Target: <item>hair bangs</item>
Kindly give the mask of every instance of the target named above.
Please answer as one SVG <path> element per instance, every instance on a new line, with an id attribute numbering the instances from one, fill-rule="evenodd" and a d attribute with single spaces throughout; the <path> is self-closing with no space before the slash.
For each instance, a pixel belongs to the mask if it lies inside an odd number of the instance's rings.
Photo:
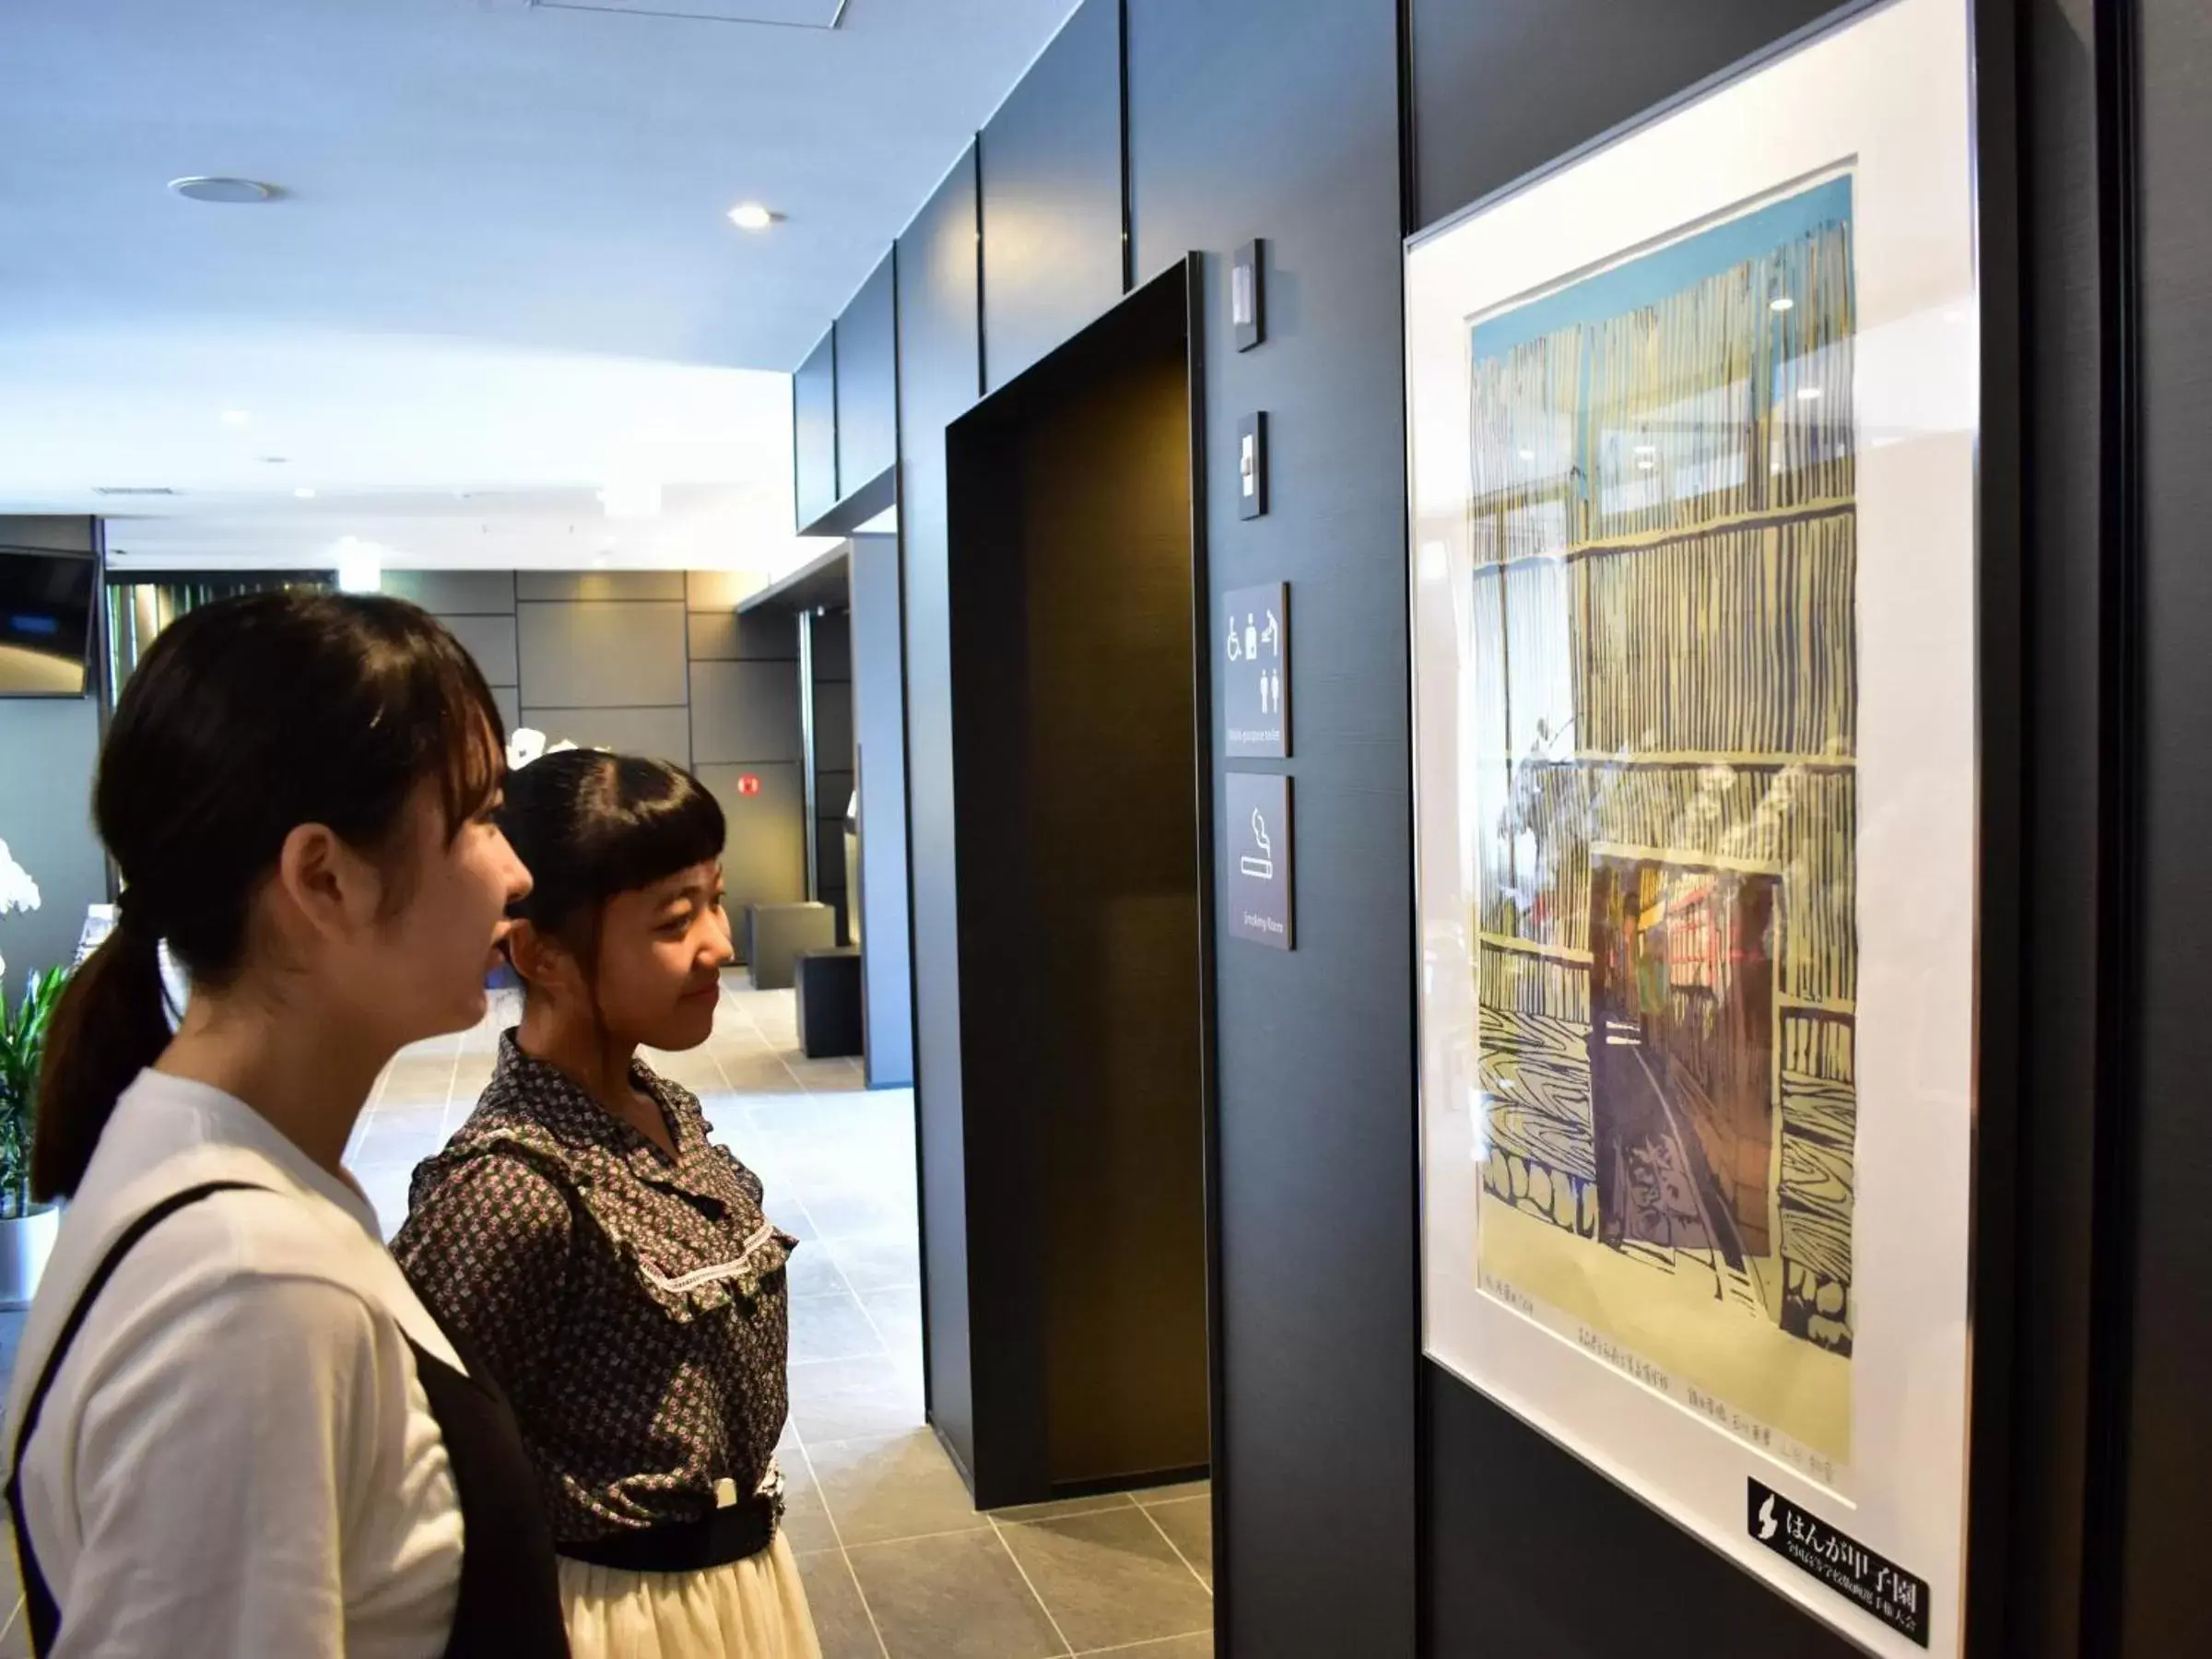
<path id="1" fill-rule="evenodd" d="M 725 844 L 725 816 L 713 796 L 688 773 L 660 762 L 631 757 L 613 757 L 605 782 L 608 817 L 615 821 L 604 841 L 597 897 L 603 898 L 652 886 L 688 869 L 720 859 Z"/>

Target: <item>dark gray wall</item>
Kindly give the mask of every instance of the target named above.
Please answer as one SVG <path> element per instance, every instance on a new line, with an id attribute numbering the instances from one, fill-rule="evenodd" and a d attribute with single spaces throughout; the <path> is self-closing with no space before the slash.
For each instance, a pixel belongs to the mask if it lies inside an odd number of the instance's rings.
<path id="1" fill-rule="evenodd" d="M 2140 382 L 2136 388 L 2141 514 L 2141 899 L 2135 965 L 2140 1116 L 2128 1194 L 2138 1230 L 2123 1280 L 2132 1286 L 2132 1329 L 2126 1338 L 2124 1554 L 2119 1567 L 2124 1652 L 2144 1654 L 2212 1652 L 2212 1604 L 2203 1592 L 2201 1506 L 2212 1477 L 2212 1433 L 2206 1427 L 2204 1364 L 2212 1352 L 2212 1118 L 2206 1111 L 2205 1017 L 2198 992 L 2212 981 L 2212 938 L 2200 922 L 2212 905 L 2212 768 L 2206 768 L 2208 711 L 2212 711 L 2212 570 L 2205 550 L 2212 492 L 2203 438 L 2212 422 L 2212 200 L 2203 175 L 2212 147 L 2212 17 L 2199 0 L 2141 0 L 2139 207 Z"/>
<path id="2" fill-rule="evenodd" d="M 850 494 L 892 466 L 896 461 L 897 431 L 893 255 L 887 254 L 836 323 L 836 441 L 840 495 Z"/>
<path id="3" fill-rule="evenodd" d="M 851 540 L 852 655 L 856 768 L 861 804 L 860 889 L 857 899 L 862 935 L 866 1062 L 872 1088 L 901 1087 L 913 1081 L 912 1006 L 906 789 L 905 674 L 900 548 L 895 535 L 856 535 Z"/>
<path id="4" fill-rule="evenodd" d="M 1820 0 L 1649 0 L 1627 6 L 1608 0 L 1414 0 L 1410 7 L 1413 131 L 1418 224 L 1432 223 L 1678 93 L 1835 8 Z"/>
<path id="5" fill-rule="evenodd" d="M 794 492 L 797 523 L 808 525 L 836 504 L 840 494 L 838 467 L 835 337 L 833 329 L 822 338 L 794 372 L 793 385 L 794 418 Z"/>
<path id="6" fill-rule="evenodd" d="M 9 964 L 1 990 L 13 1001 L 29 971 L 70 963 L 88 905 L 107 899 L 105 860 L 90 824 L 90 798 L 100 738 L 98 702 L 90 697 L 54 700 L 0 698 L 0 839 L 41 888 L 41 908 L 0 919 L 0 957 Z M 89 554 L 98 547 L 96 521 L 87 518 L 0 517 L 0 544 Z"/>
<path id="7" fill-rule="evenodd" d="M 976 165 L 972 148 L 951 171 L 900 240 L 898 266 L 901 456 L 900 517 L 905 571 L 912 927 L 925 1313 L 931 1332 L 926 1353 L 932 1420 L 953 1453 L 972 1468 L 964 1131 L 959 1016 L 956 818 L 953 787 L 945 427 L 971 406 L 981 391 Z"/>
<path id="8" fill-rule="evenodd" d="M 696 771 L 725 808 L 731 829 L 724 864 L 731 907 L 804 899 L 806 828 L 795 629 L 791 617 L 738 618 L 735 606 L 752 582 L 720 571 L 394 571 L 385 572 L 384 590 L 413 599 L 447 623 L 477 660 L 510 725 L 524 724 L 578 744 L 655 756 Z M 741 795 L 737 781 L 747 773 L 761 780 L 759 794 Z"/>
<path id="9" fill-rule="evenodd" d="M 1226 1407 L 1219 1613 L 1237 1655 L 1410 1654 L 1415 1622 L 1417 1283 L 1414 1199 L 1409 832 L 1395 24 L 1391 7 L 1131 0 L 1128 18 L 1131 200 L 1140 279 L 1197 248 L 1208 255 L 1205 390 L 1210 616 L 1226 589 L 1288 579 L 1298 621 L 1297 949 L 1278 954 L 1218 935 L 1219 1167 Z M 1268 239 L 1267 344 L 1236 353 L 1227 320 L 1227 256 L 1253 235 Z M 1256 522 L 1237 518 L 1237 421 L 1256 409 L 1269 413 L 1271 511 Z M 1313 1272 L 1311 1241 L 1321 1217 L 1348 1242 L 1340 1271 Z M 1329 1493 L 1330 1524 L 1316 1530 L 1303 1520 L 1314 1491 Z"/>
<path id="10" fill-rule="evenodd" d="M 993 389 L 1005 384 L 1118 300 L 1124 290 L 1119 0 L 1086 0 L 987 124 L 979 142 L 982 189 L 983 335 L 987 382 Z"/>
<path id="11" fill-rule="evenodd" d="M 843 846 L 845 816 L 854 787 L 852 636 L 850 612 L 833 611 L 811 618 L 810 667 L 812 681 L 813 761 L 815 772 L 816 899 L 838 909 L 841 938 L 850 913 Z"/>

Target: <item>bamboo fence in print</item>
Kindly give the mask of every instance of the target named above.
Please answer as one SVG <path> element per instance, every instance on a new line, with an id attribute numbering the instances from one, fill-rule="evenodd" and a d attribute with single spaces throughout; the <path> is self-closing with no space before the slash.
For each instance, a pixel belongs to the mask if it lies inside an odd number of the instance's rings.
<path id="1" fill-rule="evenodd" d="M 1473 324 L 1470 333 L 1474 684 L 1468 711 L 1478 811 L 1477 986 L 1488 1136 L 1483 1182 L 1494 1198 L 1557 1227 L 1563 1249 L 1609 1249 L 1665 1271 L 1694 1250 L 1748 1316 L 1837 1355 L 1851 1352 L 1854 1092 L 1857 651 L 1850 179 L 1834 178 Z"/>

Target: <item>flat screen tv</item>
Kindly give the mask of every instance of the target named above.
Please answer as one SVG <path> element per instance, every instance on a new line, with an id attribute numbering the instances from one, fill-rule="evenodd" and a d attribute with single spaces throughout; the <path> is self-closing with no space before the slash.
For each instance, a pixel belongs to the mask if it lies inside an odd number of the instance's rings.
<path id="1" fill-rule="evenodd" d="M 81 697 L 87 692 L 97 571 L 92 556 L 0 547 L 0 697 Z"/>

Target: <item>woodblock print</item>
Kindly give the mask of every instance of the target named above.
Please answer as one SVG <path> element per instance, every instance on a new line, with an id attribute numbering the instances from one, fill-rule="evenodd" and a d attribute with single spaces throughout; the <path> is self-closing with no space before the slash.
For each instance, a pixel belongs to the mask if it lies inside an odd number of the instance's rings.
<path id="1" fill-rule="evenodd" d="M 1785 194 L 1470 324 L 1471 765 L 1479 882 L 1477 977 L 1484 1151 L 1477 1250 L 1484 1285 L 1522 1292 L 1712 1397 L 1712 1415 L 1757 1444 L 1777 1432 L 1838 1464 L 1849 1463 L 1856 940 L 1854 912 L 1856 650 L 1851 179 L 1843 174 Z"/>

